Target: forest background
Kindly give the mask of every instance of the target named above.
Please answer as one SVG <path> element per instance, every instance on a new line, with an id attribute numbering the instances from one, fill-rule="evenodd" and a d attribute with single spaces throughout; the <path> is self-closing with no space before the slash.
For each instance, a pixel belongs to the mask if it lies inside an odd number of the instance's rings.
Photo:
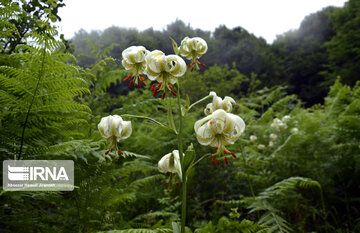
<path id="1" fill-rule="evenodd" d="M 159 49 L 166 54 L 174 53 L 169 36 L 179 44 L 184 37 L 200 37 L 206 40 L 209 48 L 201 60 L 207 65 L 198 72 L 187 72 L 180 82 L 191 103 L 215 91 L 220 97 L 231 96 L 237 101 L 234 112 L 243 118 L 247 127 L 240 140 L 231 147 L 239 156 L 226 165 L 217 166 L 204 159 L 193 173 L 189 185 L 188 228 L 196 232 L 356 232 L 360 230 L 359 188 L 360 166 L 360 89 L 359 85 L 360 57 L 360 1 L 350 0 L 341 8 L 329 7 L 305 17 L 299 28 L 280 35 L 271 45 L 240 27 L 229 29 L 221 25 L 213 32 L 194 29 L 178 20 L 170 24 L 162 32 L 151 29 L 143 31 L 114 27 L 101 31 L 78 31 L 70 41 L 59 35 L 53 24 L 60 19 L 57 14 L 59 7 L 67 7 L 60 1 L 31 0 L 20 4 L 16 1 L 2 1 L 1 13 L 0 64 L 0 120 L 1 130 L 0 159 L 71 159 L 75 161 L 75 181 L 77 188 L 72 192 L 7 192 L 2 190 L 0 194 L 0 232 L 172 232 L 171 222 L 179 220 L 180 207 L 179 186 L 165 187 L 169 176 L 158 173 L 157 162 L 161 157 L 176 148 L 177 143 L 168 133 L 143 120 L 132 120 L 134 127 L 132 137 L 120 143 L 125 153 L 118 161 L 105 153 L 107 145 L 96 130 L 101 117 L 109 115 L 136 114 L 149 115 L 166 123 L 163 113 L 174 101 L 171 97 L 164 100 L 152 97 L 148 89 L 129 88 L 122 80 L 129 74 L 121 65 L 121 51 L 133 45 L 143 45 L 149 50 Z M 187 116 L 185 123 L 185 144 L 193 143 L 198 157 L 210 150 L 198 144 L 193 129 L 194 122 L 202 116 L 204 106 L 199 106 Z M 270 127 L 274 118 L 282 118 L 290 115 L 286 130 L 278 132 Z M 250 135 L 257 135 L 257 141 L 249 141 Z M 269 134 L 277 134 L 277 139 L 272 141 Z M 296 135 L 290 131 L 294 128 L 299 129 Z"/>

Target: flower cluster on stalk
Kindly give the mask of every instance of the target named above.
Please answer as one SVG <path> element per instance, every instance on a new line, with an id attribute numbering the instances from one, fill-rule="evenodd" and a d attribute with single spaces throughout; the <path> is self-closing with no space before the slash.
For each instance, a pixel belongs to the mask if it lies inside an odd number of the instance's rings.
<path id="1" fill-rule="evenodd" d="M 177 93 L 173 85 L 177 82 L 179 78 L 185 74 L 187 65 L 184 60 L 178 55 L 165 55 L 161 50 L 156 50 L 149 52 L 144 46 L 132 46 L 122 51 L 122 64 L 126 70 L 132 72 L 129 76 L 123 79 L 124 82 L 130 80 L 129 87 L 134 85 L 141 89 L 141 82 L 143 86 L 147 86 L 145 80 L 144 75 L 146 75 L 149 80 L 158 82 L 157 83 L 153 83 L 150 89 L 155 97 L 157 93 L 162 92 L 161 98 L 164 99 L 168 92 L 177 97 Z M 177 52 L 182 56 L 192 61 L 188 66 L 193 71 L 194 67 L 198 70 L 200 69 L 198 64 L 205 66 L 202 62 L 198 60 L 207 50 L 207 45 L 204 39 L 198 37 L 192 38 L 185 37 L 182 41 L 180 46 Z"/>
<path id="2" fill-rule="evenodd" d="M 251 143 L 255 144 L 257 149 L 260 151 L 264 151 L 267 148 L 273 148 L 277 146 L 283 139 L 286 134 L 288 128 L 290 127 L 290 133 L 290 134 L 294 135 L 299 133 L 299 129 L 296 127 L 292 127 L 292 128 L 289 126 L 293 126 L 298 124 L 298 122 L 294 120 L 291 116 L 287 115 L 285 115 L 280 119 L 276 117 L 272 121 L 269 128 L 270 130 L 270 134 L 266 134 L 262 137 L 259 140 L 263 142 L 258 144 L 257 145 L 257 140 L 258 140 L 257 136 L 253 135 L 252 134 L 249 138 Z M 267 141 L 268 143 L 269 144 L 265 145 Z"/>
<path id="3" fill-rule="evenodd" d="M 198 142 L 203 145 L 207 145 L 215 147 L 216 151 L 213 155 L 212 162 L 220 165 L 220 160 L 216 160 L 216 156 L 220 156 L 225 155 L 224 159 L 226 164 L 228 164 L 227 154 L 231 154 L 235 159 L 236 157 L 234 152 L 229 151 L 226 147 L 227 145 L 234 144 L 238 139 L 245 129 L 245 123 L 242 118 L 229 112 L 232 110 L 232 104 L 236 102 L 230 97 L 225 97 L 224 100 L 220 97 L 217 96 L 215 92 L 210 92 L 210 95 L 214 97 L 212 103 L 208 104 L 204 111 L 208 116 L 200 120 L 195 123 L 194 128 L 197 138 Z"/>

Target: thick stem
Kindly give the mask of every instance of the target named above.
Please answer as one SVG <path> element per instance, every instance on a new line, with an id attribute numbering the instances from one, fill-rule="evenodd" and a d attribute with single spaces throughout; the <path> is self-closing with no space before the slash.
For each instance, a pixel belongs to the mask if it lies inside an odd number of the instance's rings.
<path id="1" fill-rule="evenodd" d="M 183 122 L 183 117 L 181 105 L 180 96 L 180 86 L 178 82 L 177 84 L 178 88 L 178 92 L 177 99 L 179 115 L 179 128 L 177 137 L 178 141 L 178 147 L 180 160 L 182 173 L 182 199 L 181 220 L 181 233 L 185 233 L 186 217 L 186 212 L 187 192 L 187 179 L 186 172 L 184 168 L 184 164 L 183 162 L 184 158 L 183 153 L 182 134 Z"/>

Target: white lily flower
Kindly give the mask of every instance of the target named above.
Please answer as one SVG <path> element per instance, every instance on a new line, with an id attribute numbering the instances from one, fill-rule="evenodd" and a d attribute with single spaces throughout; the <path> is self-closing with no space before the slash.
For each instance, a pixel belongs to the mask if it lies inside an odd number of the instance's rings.
<path id="1" fill-rule="evenodd" d="M 186 71 L 186 64 L 184 60 L 180 57 L 176 55 L 171 55 L 165 56 L 165 54 L 158 50 L 154 50 L 147 55 L 145 59 L 147 65 L 146 69 L 146 73 L 149 79 L 153 81 L 155 80 L 160 83 L 155 89 L 155 83 L 151 88 L 154 97 L 158 90 L 163 90 L 165 94 L 167 88 L 173 95 L 177 95 L 173 90 L 171 84 L 175 84 L 179 77 L 183 76 Z M 163 93 L 163 99 L 165 96 Z"/>
<path id="2" fill-rule="evenodd" d="M 197 121 L 194 126 L 198 142 L 203 145 L 209 145 L 217 148 L 217 152 L 213 155 L 218 155 L 224 151 L 227 155 L 230 151 L 227 151 L 225 146 L 236 143 L 235 142 L 245 130 L 245 124 L 243 120 L 238 116 L 227 112 L 222 109 L 218 109 L 211 114 L 202 119 Z M 236 157 L 234 153 L 230 152 L 234 157 Z"/>
<path id="3" fill-rule="evenodd" d="M 130 87 L 135 83 L 140 89 L 140 84 L 139 79 L 143 84 L 145 87 L 146 85 L 144 81 L 144 78 L 139 75 L 144 74 L 145 74 L 146 66 L 145 56 L 150 52 L 144 47 L 142 46 L 131 46 L 123 51 L 122 54 L 122 64 L 126 70 L 128 70 L 132 72 L 133 73 L 123 80 L 124 82 L 128 80 L 133 77 L 135 78 L 130 82 L 129 87 Z"/>
<path id="4" fill-rule="evenodd" d="M 274 142 L 273 141 L 269 141 L 268 147 L 271 148 L 275 147 L 274 146 Z"/>
<path id="5" fill-rule="evenodd" d="M 179 176 L 181 180 L 182 178 L 181 166 L 180 162 L 179 151 L 177 150 L 173 150 L 172 152 L 167 154 L 162 157 L 158 163 L 158 168 L 161 173 L 166 173 L 168 172 L 173 173 L 177 173 Z"/>
<path id="6" fill-rule="evenodd" d="M 293 134 L 297 134 L 299 132 L 298 128 L 295 127 L 291 129 L 291 133 Z"/>
<path id="7" fill-rule="evenodd" d="M 278 137 L 276 134 L 271 133 L 269 136 L 271 140 L 276 141 Z"/>
<path id="8" fill-rule="evenodd" d="M 118 149 L 117 144 L 120 140 L 128 138 L 131 134 L 132 133 L 132 129 L 131 122 L 129 121 L 123 121 L 123 120 L 120 116 L 116 115 L 109 115 L 111 116 L 103 117 L 98 125 L 99 133 L 100 131 L 101 136 L 111 143 L 111 151 L 114 149 L 120 153 L 118 154 L 122 154 L 121 150 Z M 106 153 L 107 154 L 109 153 L 109 149 Z"/>
<path id="9" fill-rule="evenodd" d="M 269 126 L 272 128 L 276 130 L 283 130 L 287 128 L 287 124 L 282 121 L 278 118 L 274 118 L 274 119 L 271 125 Z"/>
<path id="10" fill-rule="evenodd" d="M 200 70 L 198 63 L 205 67 L 204 63 L 198 60 L 200 57 L 206 53 L 208 48 L 207 44 L 205 40 L 199 37 L 189 38 L 190 37 L 185 37 L 182 41 L 180 47 L 178 48 L 179 50 L 180 55 L 186 58 L 192 62 L 188 65 L 189 70 L 191 66 L 191 72 L 193 71 L 194 67 L 198 70 Z"/>
<path id="11" fill-rule="evenodd" d="M 205 40 L 199 37 L 189 38 L 190 37 L 185 37 L 182 41 L 180 46 L 179 49 L 180 55 L 187 58 L 188 60 L 197 59 L 199 58 L 206 53 L 208 48 L 207 44 Z"/>
<path id="12" fill-rule="evenodd" d="M 257 141 L 257 136 L 253 135 L 250 136 L 250 140 L 253 144 L 254 143 Z"/>
<path id="13" fill-rule="evenodd" d="M 259 144 L 257 148 L 260 150 L 264 150 L 265 149 L 265 145 L 261 144 Z"/>
<path id="14" fill-rule="evenodd" d="M 270 124 L 271 128 L 278 129 L 279 125 L 283 122 L 278 118 L 274 118 L 272 123 L 271 126 Z"/>
<path id="15" fill-rule="evenodd" d="M 225 96 L 224 100 L 215 93 L 216 92 L 211 91 L 208 95 L 213 96 L 213 101 L 207 105 L 204 111 L 205 114 L 208 115 L 212 114 L 212 113 L 218 109 L 222 109 L 225 111 L 230 113 L 232 110 L 232 104 L 234 104 L 236 103 L 234 99 L 232 97 L 226 96 Z"/>
<path id="16" fill-rule="evenodd" d="M 292 118 L 288 115 L 285 115 L 282 119 L 283 122 L 286 122 Z"/>

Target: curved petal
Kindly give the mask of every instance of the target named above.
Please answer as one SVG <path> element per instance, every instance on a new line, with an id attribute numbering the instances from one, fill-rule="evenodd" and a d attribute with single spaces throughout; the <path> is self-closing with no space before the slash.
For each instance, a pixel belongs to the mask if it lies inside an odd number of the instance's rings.
<path id="1" fill-rule="evenodd" d="M 205 122 L 210 120 L 212 116 L 211 115 L 206 117 L 202 119 L 201 119 L 196 122 L 195 121 L 194 128 L 195 132 L 197 133 L 198 130 Z"/>
<path id="2" fill-rule="evenodd" d="M 212 103 L 208 103 L 210 104 L 207 104 L 206 109 L 205 107 L 204 112 L 206 115 L 210 115 L 213 111 L 212 107 Z"/>
<path id="3" fill-rule="evenodd" d="M 210 125 L 210 129 L 212 130 L 214 134 L 222 134 L 225 129 L 227 124 L 228 124 L 228 118 L 227 114 L 224 110 L 220 109 L 214 111 L 211 116 L 212 117 Z"/>
<path id="4" fill-rule="evenodd" d="M 106 116 L 108 117 L 103 117 L 98 125 L 98 129 L 102 137 L 106 138 L 106 139 L 111 137 L 109 129 L 109 123 L 108 125 L 109 118 L 112 116 Z"/>
<path id="5" fill-rule="evenodd" d="M 182 181 L 182 176 L 181 165 L 180 161 L 179 152 L 178 150 L 174 150 L 172 153 L 174 157 L 174 170 L 173 174 L 174 173 L 176 172 Z"/>
<path id="6" fill-rule="evenodd" d="M 180 57 L 176 55 L 169 55 L 167 56 L 166 57 L 166 66 L 165 71 L 169 72 L 172 75 L 176 77 L 181 77 L 186 71 L 186 64 L 184 60 Z"/>
<path id="7" fill-rule="evenodd" d="M 130 137 L 130 136 L 132 132 L 132 126 L 131 121 L 122 121 L 122 131 L 119 138 L 118 139 L 118 140 L 122 139 L 126 139 L 126 138 Z"/>
<path id="8" fill-rule="evenodd" d="M 223 109 L 227 112 L 231 112 L 232 110 L 232 104 L 235 104 L 236 103 L 234 99 L 232 97 L 226 96 L 223 101 L 222 104 L 222 109 Z"/>
<path id="9" fill-rule="evenodd" d="M 213 107 L 213 109 L 214 111 L 218 109 L 221 109 L 222 103 L 222 98 L 217 96 L 216 97 L 216 93 L 213 97 L 213 103 L 212 101 Z"/>
<path id="10" fill-rule="evenodd" d="M 119 139 L 121 135 L 123 130 L 122 125 L 123 120 L 122 119 L 121 117 L 117 115 L 113 115 L 111 119 L 111 121 L 109 121 L 110 128 L 110 132 L 111 136 L 115 136 L 118 140 Z"/>
<path id="11" fill-rule="evenodd" d="M 169 153 L 167 154 L 161 158 L 159 162 L 158 163 L 158 168 L 160 172 L 165 173 L 169 172 L 169 166 L 168 168 L 170 159 L 172 153 Z"/>
<path id="12" fill-rule="evenodd" d="M 200 120 L 199 120 L 195 123 L 194 128 L 197 138 L 200 144 L 205 145 L 209 145 L 214 140 L 215 136 L 211 130 L 209 121 L 211 118 L 211 116 L 208 116 L 204 118 Z"/>
<path id="13" fill-rule="evenodd" d="M 126 70 L 130 70 L 135 68 L 134 64 L 129 62 L 128 61 L 127 59 L 123 59 L 122 62 L 122 64 Z"/>
<path id="14" fill-rule="evenodd" d="M 197 137 L 198 142 L 202 145 L 210 145 L 215 139 L 215 134 L 211 131 L 209 122 L 207 122 L 207 123 L 201 126 L 198 130 L 196 135 Z"/>

